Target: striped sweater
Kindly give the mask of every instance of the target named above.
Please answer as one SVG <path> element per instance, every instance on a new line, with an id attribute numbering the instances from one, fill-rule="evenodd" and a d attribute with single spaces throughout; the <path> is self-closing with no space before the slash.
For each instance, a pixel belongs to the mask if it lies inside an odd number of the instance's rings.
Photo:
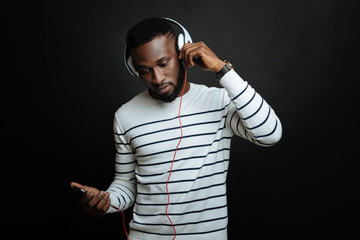
<path id="1" fill-rule="evenodd" d="M 229 163 L 231 136 L 236 135 L 261 146 L 271 146 L 280 140 L 282 132 L 281 123 L 272 109 L 262 97 L 245 81 L 235 71 L 231 70 L 219 82 L 224 88 L 208 87 L 191 83 L 190 89 L 183 97 L 180 115 L 183 129 L 183 138 L 177 151 L 168 187 L 170 198 L 168 214 L 175 226 L 177 240 L 188 239 L 206 240 L 213 239 L 222 240 L 227 239 L 227 225 L 228 217 L 227 213 L 226 180 Z M 180 138 L 180 129 L 178 115 L 180 97 L 169 103 L 165 103 L 150 97 L 146 90 L 115 111 L 114 130 L 116 151 L 115 164 L 115 178 L 107 191 L 110 192 L 111 203 L 121 209 L 126 209 L 134 205 L 129 236 L 130 240 L 152 240 L 173 239 L 174 231 L 165 213 L 167 202 L 166 182 L 168 178 L 175 149 Z M 115 212 L 113 208 L 108 212 Z"/>

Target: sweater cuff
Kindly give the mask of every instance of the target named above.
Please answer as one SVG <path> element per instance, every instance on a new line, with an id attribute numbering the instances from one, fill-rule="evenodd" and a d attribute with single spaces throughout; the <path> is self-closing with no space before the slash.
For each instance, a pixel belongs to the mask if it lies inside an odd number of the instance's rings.
<path id="1" fill-rule="evenodd" d="M 231 70 L 225 74 L 219 81 L 222 86 L 226 89 L 229 94 L 230 98 L 231 96 L 235 96 L 245 88 L 247 84 L 234 70 Z"/>
<path id="2" fill-rule="evenodd" d="M 119 201 L 116 200 L 116 197 L 113 193 L 109 192 L 110 194 L 110 198 L 111 204 L 115 206 L 115 203 Z M 117 210 L 110 206 L 107 212 L 108 213 L 114 213 L 118 211 L 119 210 Z"/>

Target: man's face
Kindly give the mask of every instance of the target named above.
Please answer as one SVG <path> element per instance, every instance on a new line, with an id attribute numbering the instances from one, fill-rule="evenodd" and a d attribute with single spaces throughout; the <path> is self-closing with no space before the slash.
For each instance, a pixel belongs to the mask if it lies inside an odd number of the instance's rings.
<path id="1" fill-rule="evenodd" d="M 139 74 L 139 76 L 149 90 L 150 95 L 154 98 L 167 102 L 171 102 L 178 96 L 181 89 L 184 78 L 183 75 L 183 68 L 181 63 L 178 58 L 178 55 L 175 48 L 175 37 L 169 34 L 167 35 L 159 35 L 149 42 L 131 50 L 130 52 L 135 66 Z"/>

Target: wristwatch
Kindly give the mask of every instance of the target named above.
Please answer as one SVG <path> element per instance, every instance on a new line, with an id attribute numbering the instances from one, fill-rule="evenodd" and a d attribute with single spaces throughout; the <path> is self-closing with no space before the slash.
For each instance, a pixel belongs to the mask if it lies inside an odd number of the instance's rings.
<path id="1" fill-rule="evenodd" d="M 219 80 L 228 72 L 232 69 L 234 69 L 233 65 L 229 62 L 226 60 L 224 60 L 225 64 L 223 68 L 218 72 L 215 75 L 215 77 Z"/>

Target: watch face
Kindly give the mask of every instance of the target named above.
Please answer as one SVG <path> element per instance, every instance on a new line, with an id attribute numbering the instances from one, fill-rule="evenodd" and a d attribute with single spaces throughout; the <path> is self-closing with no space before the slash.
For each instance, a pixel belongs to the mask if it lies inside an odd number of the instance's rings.
<path id="1" fill-rule="evenodd" d="M 233 65 L 229 62 L 225 60 L 226 65 L 227 65 L 231 68 L 229 69 L 234 69 Z"/>
<path id="2" fill-rule="evenodd" d="M 225 65 L 229 72 L 232 68 L 232 66 L 228 61 Z M 226 72 L 227 72 L 227 71 L 226 70 Z"/>

